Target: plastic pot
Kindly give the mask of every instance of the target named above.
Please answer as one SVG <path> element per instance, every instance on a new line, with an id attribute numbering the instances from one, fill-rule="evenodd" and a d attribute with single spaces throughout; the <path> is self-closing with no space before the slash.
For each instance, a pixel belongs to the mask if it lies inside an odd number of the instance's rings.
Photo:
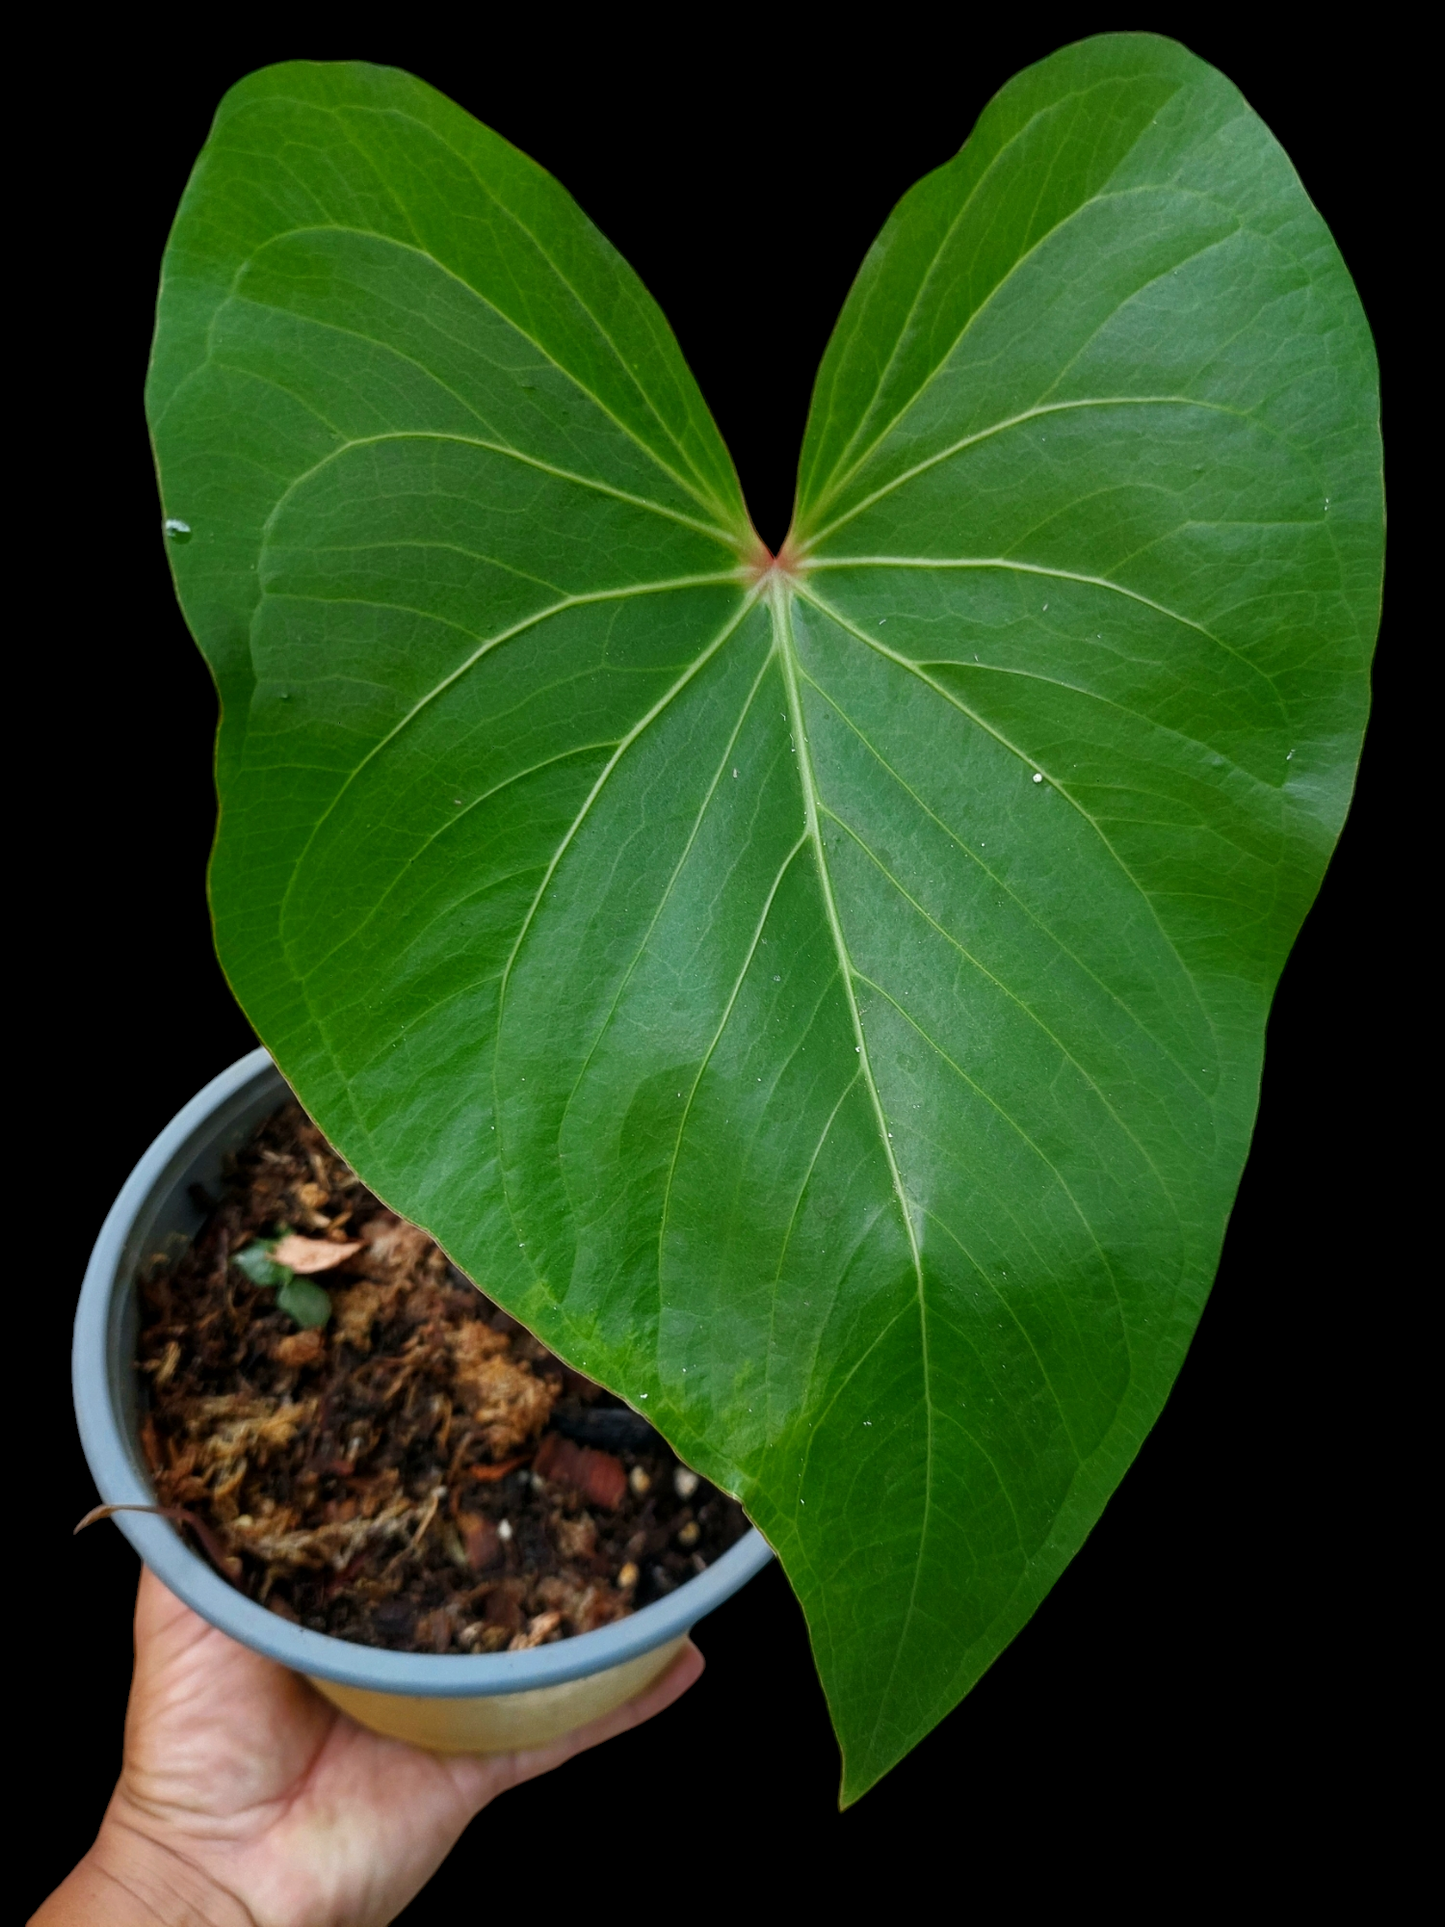
<path id="1" fill-rule="evenodd" d="M 377 1650 L 294 1625 L 241 1594 L 187 1546 L 167 1519 L 123 1512 L 115 1520 L 147 1565 L 187 1604 L 234 1639 L 308 1677 L 321 1693 L 366 1727 L 434 1750 L 490 1753 L 543 1743 L 613 1709 L 642 1691 L 667 1668 L 694 1624 L 754 1575 L 772 1555 L 761 1535 L 753 1529 L 708 1569 L 670 1595 L 605 1628 L 527 1651 L 486 1655 L 427 1655 Z M 134 1364 L 138 1319 L 136 1274 L 152 1253 L 174 1253 L 193 1237 L 203 1220 L 188 1191 L 195 1184 L 217 1192 L 223 1161 L 290 1092 L 266 1051 L 257 1049 L 212 1080 L 157 1137 L 128 1178 L 96 1241 L 82 1288 L 74 1329 L 73 1388 L 81 1441 L 100 1496 L 108 1504 L 153 1504 L 156 1500 L 138 1437 L 141 1392 Z"/>

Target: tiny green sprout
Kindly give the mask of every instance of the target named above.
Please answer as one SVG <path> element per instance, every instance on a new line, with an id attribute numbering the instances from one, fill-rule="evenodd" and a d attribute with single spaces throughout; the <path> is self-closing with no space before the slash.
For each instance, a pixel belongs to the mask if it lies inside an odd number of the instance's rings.
<path id="1" fill-rule="evenodd" d="M 276 1304 L 302 1328 L 322 1328 L 329 1322 L 332 1309 L 330 1297 L 325 1289 L 310 1279 L 289 1274 L 277 1293 Z"/>
<path id="2" fill-rule="evenodd" d="M 276 1290 L 276 1304 L 302 1328 L 320 1328 L 326 1325 L 331 1315 L 331 1301 L 327 1290 L 308 1279 L 298 1277 L 290 1267 L 275 1262 L 271 1254 L 288 1230 L 284 1226 L 277 1238 L 256 1241 L 232 1256 L 232 1262 L 257 1286 Z"/>
<path id="3" fill-rule="evenodd" d="M 256 1286 L 271 1288 L 285 1285 L 295 1277 L 289 1267 L 274 1263 L 269 1255 L 277 1240 L 269 1240 L 251 1244 L 233 1256 L 232 1261 Z"/>

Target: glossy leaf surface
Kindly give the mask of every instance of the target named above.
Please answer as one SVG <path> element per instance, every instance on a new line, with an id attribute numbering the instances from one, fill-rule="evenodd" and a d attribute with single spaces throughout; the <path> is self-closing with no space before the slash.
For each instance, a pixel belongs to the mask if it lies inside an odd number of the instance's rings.
<path id="1" fill-rule="evenodd" d="M 547 174 L 415 79 L 369 66 L 279 66 L 226 97 L 168 249 L 149 398 L 179 593 L 223 694 L 213 899 L 221 958 L 246 1010 L 311 1113 L 363 1177 L 562 1354 L 627 1397 L 702 1471 L 738 1495 L 777 1549 L 806 1610 L 854 1797 L 957 1702 L 1028 1617 L 1086 1535 L 1161 1407 L 1203 1304 L 1249 1140 L 1269 997 L 1344 817 L 1363 725 L 1381 565 L 1381 498 L 1373 351 L 1347 274 L 1283 153 L 1227 81 L 1170 41 L 1113 35 L 1064 50 L 1006 87 L 958 157 L 908 194 L 867 259 L 823 362 L 802 455 L 797 520 L 780 567 L 762 571 L 730 461 L 663 317 L 626 266 Z"/>

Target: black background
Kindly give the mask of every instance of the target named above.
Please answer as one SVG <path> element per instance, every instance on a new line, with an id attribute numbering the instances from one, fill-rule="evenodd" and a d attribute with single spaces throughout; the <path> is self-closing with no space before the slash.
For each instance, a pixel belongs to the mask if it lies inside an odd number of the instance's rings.
<path id="1" fill-rule="evenodd" d="M 18 550 L 38 596 L 20 640 L 39 671 L 19 855 L 35 864 L 20 925 L 34 969 L 22 1042 L 43 1047 L 45 1071 L 17 1091 L 32 1233 L 9 1252 L 11 1292 L 23 1294 L 24 1384 L 35 1469 L 14 1492 L 12 1588 L 47 1704 L 26 1730 L 36 1822 L 12 1862 L 15 1897 L 33 1906 L 90 1842 L 119 1762 L 135 1559 L 111 1528 L 68 1537 L 94 1496 L 68 1413 L 68 1324 L 91 1239 L 130 1166 L 183 1101 L 253 1042 L 211 954 L 203 879 L 212 822 L 210 683 L 171 598 L 140 401 L 157 265 L 173 209 L 220 94 L 244 72 L 278 58 L 362 57 L 412 68 L 556 172 L 660 298 L 735 455 L 758 527 L 773 547 L 784 532 L 812 373 L 858 262 L 898 195 L 957 149 L 986 100 L 1015 70 L 1069 40 L 1124 24 L 1171 33 L 1229 73 L 1280 138 L 1335 233 L 1377 331 L 1390 416 L 1395 347 L 1388 265 L 1390 99 L 1399 50 L 1380 34 L 1325 46 L 1246 17 L 1164 6 L 1140 21 L 1081 7 L 1017 29 L 892 5 L 843 24 L 623 16 L 585 28 L 535 6 L 529 29 L 284 26 L 241 28 L 178 14 L 67 50 L 36 123 L 33 187 L 46 224 L 28 348 L 43 513 Z M 961 1907 L 980 1894 L 1058 1892 L 1167 1918 L 1186 1897 L 1280 1897 L 1355 1858 L 1379 1762 L 1357 1732 L 1381 1707 L 1380 1657 L 1399 1609 L 1387 1576 L 1411 1556 L 1379 1514 L 1399 1396 L 1387 1367 L 1410 1286 L 1400 1254 L 1410 1135 L 1398 1101 L 1413 950 L 1393 882 L 1394 852 L 1411 815 L 1412 635 L 1393 576 L 1357 799 L 1321 895 L 1287 968 L 1272 1017 L 1260 1120 L 1211 1303 L 1166 1412 L 1093 1536 L 1025 1632 L 961 1707 L 859 1806 L 836 1812 L 837 1757 L 797 1607 L 774 1567 L 702 1626 L 709 1673 L 662 1721 L 509 1796 L 481 1816 L 404 1921 L 468 1920 L 510 1909 L 663 1913 L 792 1897 Z"/>

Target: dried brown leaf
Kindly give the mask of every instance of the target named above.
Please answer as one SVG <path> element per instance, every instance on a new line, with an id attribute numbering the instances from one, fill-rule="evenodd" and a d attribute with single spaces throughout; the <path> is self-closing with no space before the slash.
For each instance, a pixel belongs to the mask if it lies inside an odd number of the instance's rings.
<path id="1" fill-rule="evenodd" d="M 312 1275 L 336 1268 L 363 1249 L 362 1242 L 336 1243 L 323 1239 L 309 1239 L 294 1233 L 289 1233 L 277 1241 L 269 1254 L 273 1262 L 302 1275 Z"/>

